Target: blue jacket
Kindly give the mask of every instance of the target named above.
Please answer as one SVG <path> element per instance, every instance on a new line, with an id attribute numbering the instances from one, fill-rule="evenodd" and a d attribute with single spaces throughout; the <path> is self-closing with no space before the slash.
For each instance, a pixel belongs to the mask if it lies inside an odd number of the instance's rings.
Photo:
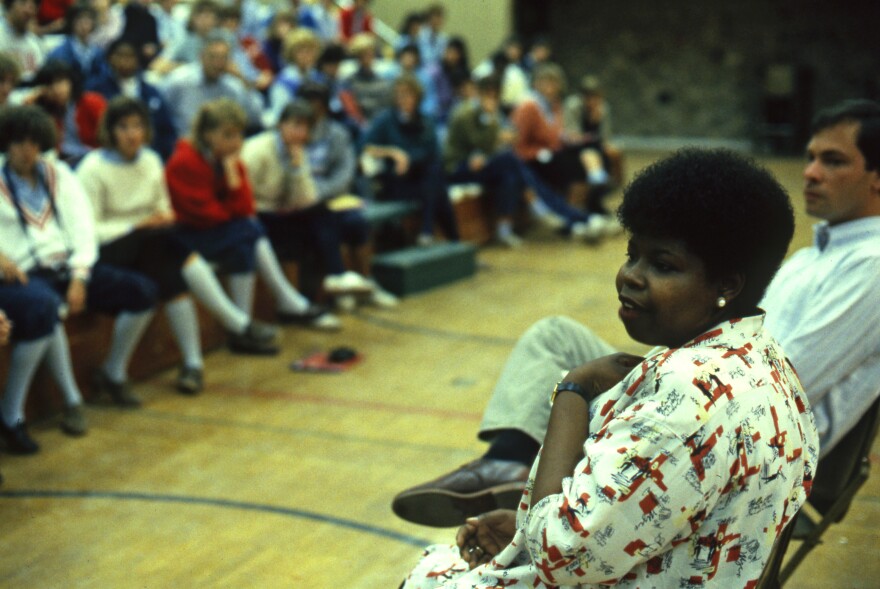
<path id="1" fill-rule="evenodd" d="M 147 82 L 139 74 L 138 78 L 140 91 L 139 98 L 148 108 L 153 129 L 153 135 L 152 148 L 165 160 L 169 159 L 178 138 L 171 111 L 163 94 L 154 86 Z M 109 71 L 89 81 L 87 89 L 103 95 L 108 101 L 121 94 L 120 84 Z"/>

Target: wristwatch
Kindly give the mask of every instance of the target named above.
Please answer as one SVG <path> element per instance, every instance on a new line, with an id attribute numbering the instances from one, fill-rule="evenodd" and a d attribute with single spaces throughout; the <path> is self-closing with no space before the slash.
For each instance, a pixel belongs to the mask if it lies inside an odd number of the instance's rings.
<path id="1" fill-rule="evenodd" d="M 550 397 L 550 405 L 552 406 L 558 393 L 565 391 L 570 391 L 575 393 L 580 396 L 589 404 L 591 400 L 586 390 L 575 382 L 565 381 L 559 381 L 555 386 Z"/>

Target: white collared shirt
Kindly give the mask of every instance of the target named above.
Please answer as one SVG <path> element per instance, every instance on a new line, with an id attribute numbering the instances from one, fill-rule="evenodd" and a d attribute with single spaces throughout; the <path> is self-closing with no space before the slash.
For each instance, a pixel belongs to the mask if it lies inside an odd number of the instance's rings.
<path id="1" fill-rule="evenodd" d="M 880 215 L 831 226 L 821 222 L 814 229 L 817 237 L 813 246 L 799 250 L 785 263 L 769 286 L 761 306 L 767 311 L 766 327 L 780 343 L 797 371 L 813 408 L 820 437 L 822 455 L 826 454 L 853 425 L 880 394 Z M 828 231 L 828 244 L 820 250 L 818 237 L 823 231 Z"/>

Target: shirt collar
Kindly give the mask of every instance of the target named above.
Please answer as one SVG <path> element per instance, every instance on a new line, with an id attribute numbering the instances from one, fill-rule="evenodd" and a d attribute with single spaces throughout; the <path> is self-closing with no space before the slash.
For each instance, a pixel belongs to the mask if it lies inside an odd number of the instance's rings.
<path id="1" fill-rule="evenodd" d="M 824 221 L 814 226 L 814 244 L 821 253 L 841 246 L 848 247 L 852 244 L 868 239 L 876 239 L 880 234 L 880 216 L 872 216 L 834 225 L 830 225 Z"/>

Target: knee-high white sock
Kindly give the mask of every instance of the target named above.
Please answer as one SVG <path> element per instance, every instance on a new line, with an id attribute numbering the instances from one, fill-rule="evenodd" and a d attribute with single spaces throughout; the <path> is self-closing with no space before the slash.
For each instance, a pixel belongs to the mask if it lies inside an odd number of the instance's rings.
<path id="1" fill-rule="evenodd" d="M 116 319 L 114 326 L 110 350 L 103 366 L 104 373 L 114 382 L 121 383 L 127 380 L 127 368 L 136 347 L 154 314 L 154 311 L 150 310 L 139 313 L 120 313 Z"/>
<path id="2" fill-rule="evenodd" d="M 203 368 L 203 362 L 197 314 L 192 298 L 185 296 L 168 302 L 165 306 L 165 312 L 183 358 L 184 365 L 193 368 Z"/>
<path id="3" fill-rule="evenodd" d="M 284 274 L 268 239 L 264 237 L 257 240 L 255 248 L 257 267 L 260 276 L 272 292 L 279 310 L 283 312 L 296 313 L 305 311 L 309 305 L 309 301 L 291 285 Z"/>
<path id="4" fill-rule="evenodd" d="M 231 274 L 228 279 L 228 285 L 232 301 L 237 308 L 249 316 L 252 312 L 255 286 L 255 274 L 251 273 Z"/>
<path id="5" fill-rule="evenodd" d="M 24 407 L 27 394 L 35 372 L 44 356 L 52 337 L 49 335 L 39 339 L 15 344 L 12 350 L 10 364 L 1 406 L 3 421 L 9 426 L 13 426 L 19 422 L 24 421 Z"/>
<path id="6" fill-rule="evenodd" d="M 243 333 L 250 321 L 250 305 L 244 311 L 230 300 L 213 271 L 206 261 L 201 256 L 194 256 L 182 269 L 182 275 L 192 293 L 227 330 L 238 334 Z"/>
<path id="7" fill-rule="evenodd" d="M 83 404 L 81 392 L 75 380 L 71 359 L 68 339 L 63 324 L 58 324 L 52 336 L 46 354 L 46 363 L 49 370 L 62 392 L 66 406 L 72 406 Z"/>

